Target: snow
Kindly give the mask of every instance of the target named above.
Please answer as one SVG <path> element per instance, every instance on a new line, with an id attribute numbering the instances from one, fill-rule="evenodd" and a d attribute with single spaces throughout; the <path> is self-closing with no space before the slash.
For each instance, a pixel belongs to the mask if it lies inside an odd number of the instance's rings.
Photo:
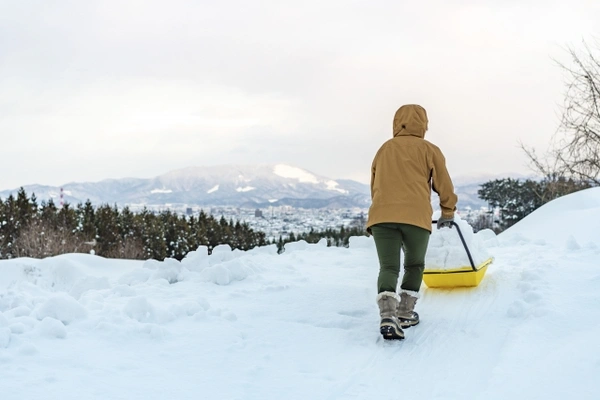
<path id="1" fill-rule="evenodd" d="M 170 189 L 154 189 L 150 191 L 152 192 L 150 193 L 155 194 L 166 194 L 174 192 Z"/>
<path id="2" fill-rule="evenodd" d="M 273 245 L 243 252 L 219 245 L 211 256 L 203 246 L 182 260 L 148 261 L 113 260 L 85 254 L 70 254 L 41 260 L 24 258 L 0 261 L 0 397 L 4 399 L 281 399 L 366 399 L 387 398 L 450 399 L 597 399 L 600 388 L 600 346 L 596 345 L 600 332 L 600 235 L 594 235 L 600 202 L 600 188 L 570 194 L 546 205 L 497 237 L 490 230 L 473 234 L 461 219 L 456 219 L 479 258 L 488 254 L 495 258 L 478 288 L 445 290 L 422 288 L 417 308 L 422 323 L 408 330 L 403 342 L 385 342 L 379 338 L 376 299 L 377 259 L 372 237 L 351 237 L 349 248 L 327 247 L 324 240 L 316 244 L 301 242 L 287 244 L 285 253 L 278 255 Z M 455 228 L 432 232 L 428 259 L 448 250 L 442 264 L 462 263 L 458 255 L 461 249 Z"/>
<path id="3" fill-rule="evenodd" d="M 578 193 L 570 194 L 557 199 L 536 210 L 525 219 L 517 223 L 514 229 L 510 231 L 508 236 L 515 237 L 519 235 L 531 236 L 541 231 L 546 232 L 543 239 L 546 243 L 556 245 L 564 245 L 570 237 L 575 241 L 581 244 L 598 243 L 598 225 L 594 223 L 600 214 L 600 186 L 586 191 L 587 196 L 583 196 Z"/>
<path id="4" fill-rule="evenodd" d="M 457 228 L 453 226 L 452 228 L 433 229 L 429 241 L 425 264 L 426 269 L 444 270 L 468 266 L 471 266 L 467 251 L 461 241 Z M 497 245 L 497 239 L 495 233 L 490 230 L 482 230 L 475 233 L 470 225 L 457 214 L 454 221 L 458 226 L 475 265 L 478 266 L 493 256 L 488 249 Z M 435 211 L 433 218 L 436 221 L 439 217 L 440 211 Z"/>
<path id="5" fill-rule="evenodd" d="M 215 185 L 215 186 L 208 190 L 207 193 L 208 194 L 215 192 L 219 190 L 219 185 Z"/>
<path id="6" fill-rule="evenodd" d="M 240 187 L 236 188 L 236 191 L 239 192 L 246 192 L 251 191 L 256 189 L 255 187 L 247 186 L 243 187 Z"/>
<path id="7" fill-rule="evenodd" d="M 278 164 L 273 167 L 273 173 L 281 177 L 291 179 L 295 179 L 302 183 L 324 184 L 327 190 L 336 191 L 344 194 L 350 193 L 346 190 L 338 188 L 339 183 L 333 180 L 320 180 L 314 175 L 302 169 L 295 167 L 287 165 L 282 164 Z"/>
<path id="8" fill-rule="evenodd" d="M 296 179 L 300 182 L 305 183 L 313 183 L 317 184 L 319 181 L 316 176 L 302 169 L 282 164 L 276 164 L 273 171 L 277 175 L 286 178 Z"/>
<path id="9" fill-rule="evenodd" d="M 325 182 L 328 190 L 337 191 L 343 194 L 347 194 L 350 193 L 346 190 L 338 188 L 337 186 L 339 186 L 338 182 L 331 180 L 327 180 L 329 181 Z"/>

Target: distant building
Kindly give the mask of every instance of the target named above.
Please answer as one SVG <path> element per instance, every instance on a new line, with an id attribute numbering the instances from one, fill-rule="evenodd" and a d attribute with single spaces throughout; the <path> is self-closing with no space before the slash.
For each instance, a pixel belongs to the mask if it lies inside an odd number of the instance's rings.
<path id="1" fill-rule="evenodd" d="M 263 213 L 260 209 L 256 209 L 254 214 L 255 218 L 263 218 Z"/>
<path id="2" fill-rule="evenodd" d="M 191 207 L 187 207 L 186 210 L 186 214 L 187 216 L 191 216 L 193 213 L 193 209 Z"/>

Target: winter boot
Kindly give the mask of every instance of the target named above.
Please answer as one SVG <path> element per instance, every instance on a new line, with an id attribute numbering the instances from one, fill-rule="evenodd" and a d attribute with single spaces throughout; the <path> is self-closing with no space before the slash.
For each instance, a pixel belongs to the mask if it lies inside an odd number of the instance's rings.
<path id="1" fill-rule="evenodd" d="M 419 315 L 414 311 L 415 305 L 419 296 L 418 292 L 411 291 L 405 290 L 400 291 L 400 300 L 398 304 L 397 311 L 397 317 L 400 324 L 401 328 L 407 328 L 419 324 Z"/>
<path id="2" fill-rule="evenodd" d="M 400 326 L 396 313 L 399 302 L 398 295 L 394 292 L 383 292 L 378 294 L 377 299 L 377 303 L 379 307 L 381 320 L 380 325 L 380 332 L 384 339 L 393 340 L 404 339 L 404 333 Z"/>

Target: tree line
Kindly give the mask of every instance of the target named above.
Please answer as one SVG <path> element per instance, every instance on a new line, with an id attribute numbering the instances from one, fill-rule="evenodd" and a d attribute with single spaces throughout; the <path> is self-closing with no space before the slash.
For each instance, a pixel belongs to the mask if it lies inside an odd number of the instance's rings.
<path id="1" fill-rule="evenodd" d="M 11 195 L 4 201 L 0 198 L 0 258 L 29 257 L 41 258 L 66 253 L 93 253 L 100 256 L 111 258 L 140 259 L 154 259 L 175 258 L 180 260 L 190 251 L 195 250 L 201 245 L 207 246 L 210 252 L 217 245 L 226 243 L 237 249 L 245 250 L 268 244 L 265 234 L 251 229 L 247 223 L 228 221 L 223 217 L 218 219 L 201 211 L 198 216 L 185 217 L 169 210 L 158 212 L 153 212 L 145 208 L 140 212 L 134 213 L 127 206 L 120 210 L 115 206 L 105 204 L 95 208 L 90 201 L 74 206 L 67 204 L 59 207 L 51 200 L 38 203 L 34 193 L 30 198 L 22 187 L 15 197 Z"/>
<path id="2" fill-rule="evenodd" d="M 559 197 L 594 186 L 594 183 L 587 180 L 578 180 L 571 177 L 552 175 L 539 180 L 526 179 L 522 180 L 509 178 L 492 180 L 480 185 L 478 192 L 479 198 L 488 202 L 489 215 L 481 214 L 478 219 L 472 223 L 475 231 L 486 228 L 494 229 L 498 233 L 510 227 L 543 205 Z"/>
<path id="3" fill-rule="evenodd" d="M 223 216 L 217 218 L 202 211 L 196 216 L 184 216 L 169 210 L 153 212 L 145 208 L 139 212 L 133 212 L 127 207 L 120 209 L 106 204 L 94 207 L 89 200 L 83 204 L 58 206 L 51 200 L 39 203 L 34 193 L 30 198 L 22 187 L 15 196 L 11 195 L 5 200 L 0 199 L 0 259 L 23 257 L 41 258 L 68 253 L 90 253 L 109 258 L 134 259 L 154 259 L 161 260 L 168 258 L 183 259 L 187 253 L 201 246 L 207 246 L 209 252 L 219 244 L 228 244 L 233 249 L 248 250 L 258 246 L 276 244 L 279 253 L 283 252 L 286 243 L 303 240 L 313 244 L 326 237 L 329 246 L 348 246 L 349 236 L 365 234 L 363 229 L 357 226 L 348 228 L 330 229 L 305 233 L 290 233 L 288 237 L 268 240 L 264 232 L 255 231 L 245 222 L 226 220 Z"/>

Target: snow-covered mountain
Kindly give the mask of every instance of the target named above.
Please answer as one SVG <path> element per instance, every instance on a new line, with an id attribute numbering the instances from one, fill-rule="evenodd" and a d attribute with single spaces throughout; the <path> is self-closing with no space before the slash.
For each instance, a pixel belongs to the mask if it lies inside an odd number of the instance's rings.
<path id="1" fill-rule="evenodd" d="M 335 180 L 321 176 L 300 168 L 282 164 L 270 165 L 233 165 L 198 167 L 193 167 L 172 171 L 151 179 L 109 179 L 98 182 L 72 183 L 62 185 L 64 201 L 74 204 L 88 200 L 95 204 L 105 203 L 122 205 L 133 204 L 159 205 L 164 204 L 184 204 L 200 206 L 218 206 L 259 207 L 267 205 L 289 205 L 308 208 L 323 207 L 368 207 L 370 201 L 368 185 L 348 180 Z M 56 201 L 60 196 L 60 187 L 32 185 L 23 187 L 28 194 L 35 193 L 39 200 L 52 198 Z M 0 197 L 4 198 L 18 190 L 14 189 L 0 192 Z"/>
<path id="2" fill-rule="evenodd" d="M 28 195 L 34 193 L 40 201 L 52 198 L 56 203 L 59 199 L 62 187 L 64 201 L 73 204 L 82 203 L 89 199 L 93 204 L 144 205 L 182 205 L 206 207 L 217 206 L 231 206 L 251 208 L 259 208 L 271 205 L 286 205 L 305 208 L 337 208 L 356 207 L 367 208 L 370 204 L 370 190 L 368 184 L 346 179 L 336 180 L 315 174 L 304 169 L 284 164 L 262 164 L 258 165 L 232 165 L 192 167 L 171 171 L 157 177 L 146 179 L 138 178 L 108 179 L 97 182 L 68 183 L 59 187 L 39 185 L 23 186 Z M 478 208 L 485 205 L 477 196 L 478 184 L 470 182 L 462 187 L 457 185 L 456 190 L 460 200 L 459 208 Z M 15 195 L 18 189 L 0 191 L 0 198 L 6 198 L 11 194 Z M 434 205 L 437 201 L 434 195 L 433 199 Z"/>

